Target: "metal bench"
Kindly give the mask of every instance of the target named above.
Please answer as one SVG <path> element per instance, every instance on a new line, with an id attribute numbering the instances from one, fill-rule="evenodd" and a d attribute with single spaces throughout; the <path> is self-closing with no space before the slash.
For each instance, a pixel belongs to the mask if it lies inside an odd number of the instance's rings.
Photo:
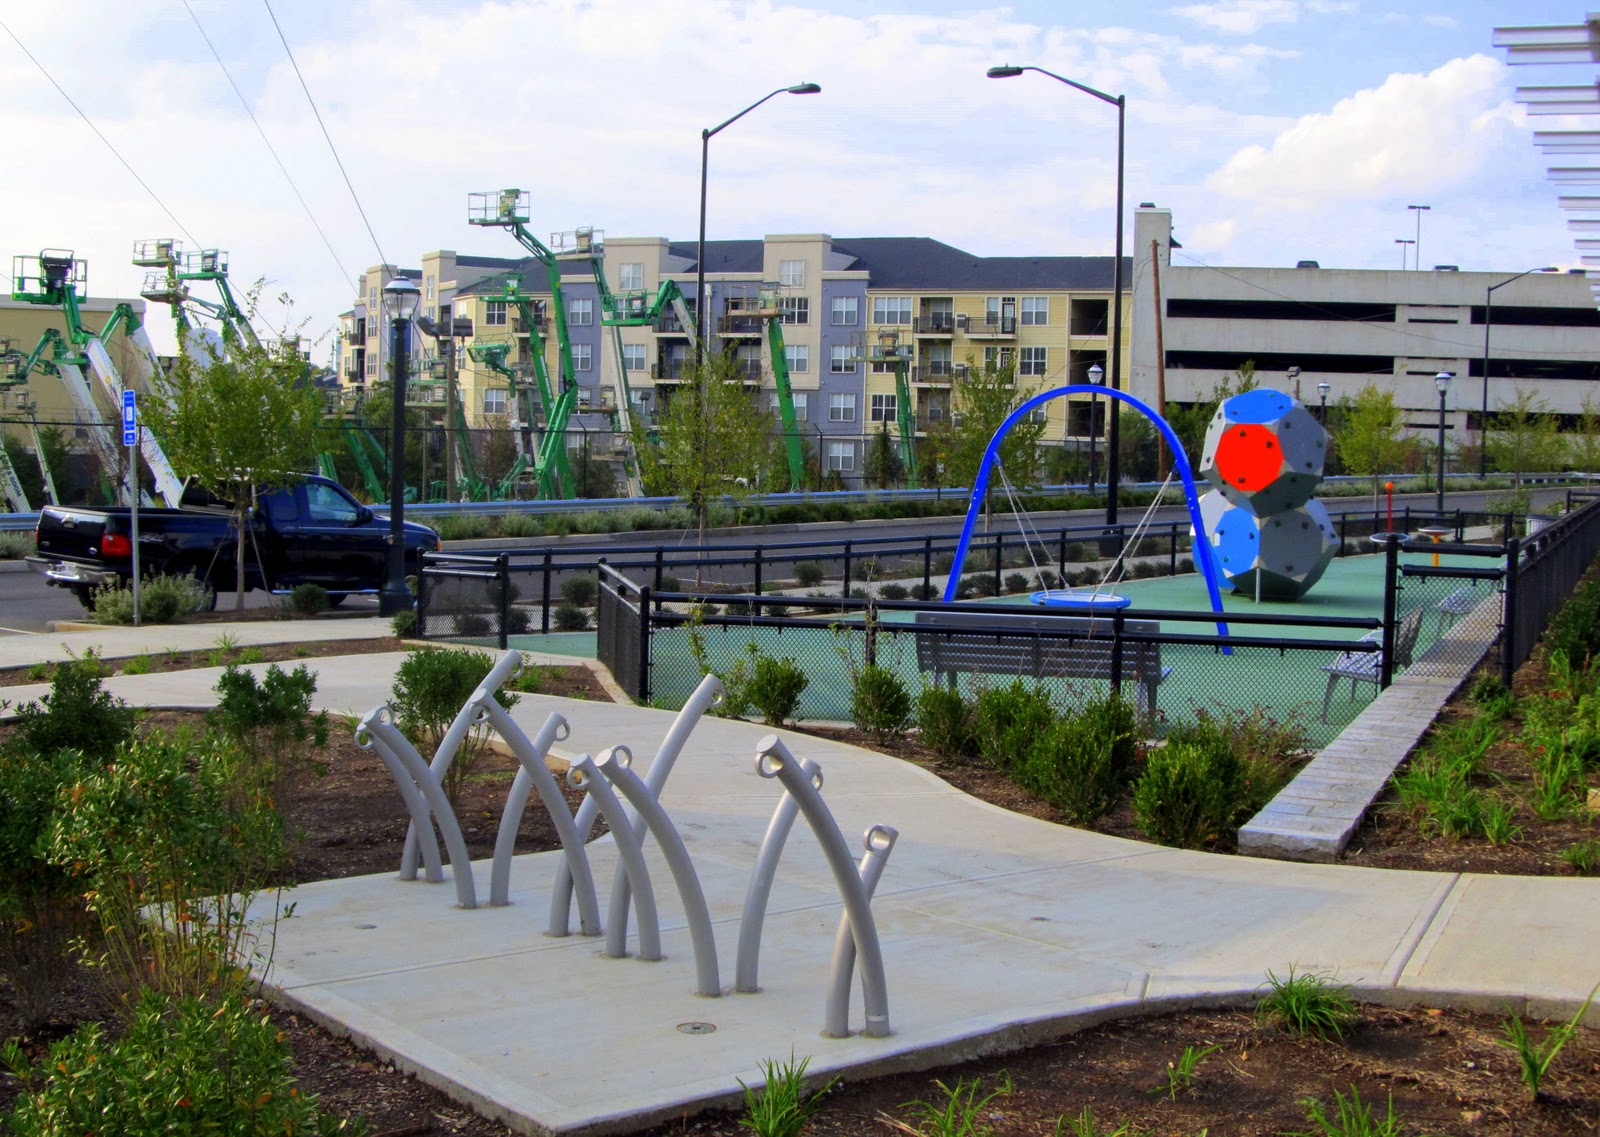
<path id="1" fill-rule="evenodd" d="M 1350 680 L 1353 700 L 1357 683 L 1381 684 L 1382 648 L 1377 651 L 1342 651 L 1336 654 L 1333 660 L 1319 668 L 1329 676 L 1324 696 L 1321 721 L 1326 722 L 1335 686 L 1341 678 Z M 1419 608 L 1403 616 L 1396 630 L 1395 647 L 1395 664 L 1396 668 L 1410 665 L 1422 623 L 1423 611 Z M 1381 643 L 1383 631 L 1380 627 L 1361 636 L 1358 642 Z"/>
<path id="2" fill-rule="evenodd" d="M 1112 619 L 1025 614 L 1002 614 L 917 611 L 915 636 L 919 670 L 947 678 L 953 687 L 958 673 L 1029 676 L 1036 679 L 1063 678 L 1111 679 L 1112 663 Z M 1173 670 L 1161 664 L 1159 642 L 1123 640 L 1121 647 L 1121 678 L 1136 684 L 1136 703 L 1141 713 L 1155 714 L 1157 687 Z M 1153 635 L 1159 631 L 1158 621 L 1123 620 L 1123 631 L 1137 635 Z M 1088 638 L 1092 634 L 1108 638 Z"/>

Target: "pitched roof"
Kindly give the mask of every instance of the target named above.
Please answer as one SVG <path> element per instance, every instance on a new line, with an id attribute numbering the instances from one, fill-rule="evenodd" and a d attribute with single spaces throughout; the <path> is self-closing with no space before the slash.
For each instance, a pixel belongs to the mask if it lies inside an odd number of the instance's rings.
<path id="1" fill-rule="evenodd" d="M 550 290 L 547 271 L 535 257 L 528 257 L 504 261 L 507 270 L 488 275 L 455 291 L 456 297 L 503 293 L 508 279 L 517 278 L 522 291 L 532 294 L 548 294 Z M 592 267 L 587 260 L 563 260 L 559 262 L 563 283 L 579 283 L 592 280 Z"/>

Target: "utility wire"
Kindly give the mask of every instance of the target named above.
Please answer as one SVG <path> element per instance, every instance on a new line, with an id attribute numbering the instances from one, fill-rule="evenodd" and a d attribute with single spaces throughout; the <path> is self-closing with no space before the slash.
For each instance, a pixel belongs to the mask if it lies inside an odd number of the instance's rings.
<path id="1" fill-rule="evenodd" d="M 276 149 L 268 137 L 188 0 L 182 0 L 184 6 L 219 66 L 223 71 L 245 112 L 251 121 L 325 246 L 344 280 L 349 283 L 355 279 L 340 260 L 328 236 L 319 223 Z"/>
<path id="2" fill-rule="evenodd" d="M 359 213 L 379 255 L 381 265 L 389 263 L 384 253 L 324 122 L 291 49 L 272 8 L 270 0 L 263 0 L 264 5 L 296 74 L 305 95 Z"/>
<path id="3" fill-rule="evenodd" d="M 38 59 L 33 55 L 16 34 L 4 21 L 0 19 L 0 28 L 6 32 L 34 65 L 89 127 L 151 198 L 174 223 L 181 232 L 192 241 L 198 242 L 171 210 L 112 144 L 83 110 L 61 86 Z"/>

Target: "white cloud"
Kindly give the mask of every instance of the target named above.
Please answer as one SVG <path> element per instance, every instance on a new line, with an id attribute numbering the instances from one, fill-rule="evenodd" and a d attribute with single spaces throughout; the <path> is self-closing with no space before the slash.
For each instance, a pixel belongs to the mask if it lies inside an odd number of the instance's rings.
<path id="1" fill-rule="evenodd" d="M 1429 14 L 1421 17 L 1421 21 L 1427 25 L 1448 30 L 1456 30 L 1460 26 L 1458 20 L 1452 16 L 1439 14 Z"/>
<path id="2" fill-rule="evenodd" d="M 1234 35 L 1251 35 L 1271 24 L 1296 22 L 1299 12 L 1297 0 L 1223 0 L 1219 3 L 1198 4 L 1172 9 L 1172 13 L 1213 29 Z"/>

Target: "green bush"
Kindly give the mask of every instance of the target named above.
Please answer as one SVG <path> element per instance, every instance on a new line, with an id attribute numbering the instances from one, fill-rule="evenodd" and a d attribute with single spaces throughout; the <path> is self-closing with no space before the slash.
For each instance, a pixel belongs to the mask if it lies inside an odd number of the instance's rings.
<path id="1" fill-rule="evenodd" d="M 291 1051 L 277 1027 L 242 994 L 234 993 L 218 1002 L 193 998 L 171 999 L 152 989 L 141 994 L 126 1032 L 113 1039 L 99 1023 L 89 1023 L 51 1045 L 48 1053 L 32 1064 L 13 1041 L 3 1057 L 23 1086 L 6 1128 L 17 1137 L 65 1137 L 69 1134 L 100 1133 L 131 1137 L 160 1134 L 279 1135 L 286 1137 L 323 1137 L 365 1133 L 365 1126 L 320 1112 L 317 1098 L 294 1087 Z"/>
<path id="2" fill-rule="evenodd" d="M 0 559 L 16 560 L 32 554 L 36 551 L 32 533 L 28 531 L 9 530 L 0 532 Z"/>
<path id="3" fill-rule="evenodd" d="M 515 606 L 509 606 L 506 611 L 505 630 L 508 635 L 520 635 L 529 633 L 532 626 L 532 618 L 530 613 L 527 609 Z"/>
<path id="4" fill-rule="evenodd" d="M 1016 572 L 1005 575 L 1004 582 L 1005 593 L 1012 594 L 1029 591 L 1031 587 L 1029 580 L 1024 574 Z"/>
<path id="5" fill-rule="evenodd" d="M 923 687 L 917 696 L 915 717 L 922 742 L 941 758 L 948 760 L 970 755 L 977 748 L 973 727 L 974 709 L 956 689 L 935 684 Z"/>
<path id="6" fill-rule="evenodd" d="M 432 523 L 441 540 L 472 540 L 488 538 L 493 535 L 494 527 L 488 517 L 476 514 L 446 514 L 432 519 Z"/>
<path id="7" fill-rule="evenodd" d="M 121 745 L 132 738 L 136 715 L 134 710 L 102 688 L 103 668 L 98 658 L 91 654 L 61 662 L 55 668 L 49 694 L 17 708 L 12 747 L 36 754 L 50 754 L 63 749 L 74 749 L 102 762 L 109 759 Z"/>
<path id="8" fill-rule="evenodd" d="M 480 638 L 488 636 L 491 630 L 492 626 L 489 616 L 476 612 L 464 612 L 457 615 L 455 621 L 455 633 L 458 637 L 469 638 Z"/>
<path id="9" fill-rule="evenodd" d="M 418 617 L 415 609 L 405 609 L 396 613 L 391 621 L 391 630 L 396 637 L 407 638 L 415 635 L 418 621 Z"/>
<path id="10" fill-rule="evenodd" d="M 553 622 L 556 629 L 560 631 L 579 631 L 586 630 L 589 626 L 589 615 L 585 610 L 571 604 L 564 603 L 557 606 L 553 612 Z"/>
<path id="11" fill-rule="evenodd" d="M 296 586 L 284 600 L 283 605 L 285 609 L 295 614 L 309 616 L 320 614 L 331 607 L 327 590 L 314 583 L 307 582 Z"/>
<path id="12" fill-rule="evenodd" d="M 954 553 L 943 552 L 936 555 L 932 561 L 932 574 L 937 575 L 944 575 L 950 573 L 954 566 Z"/>
<path id="13" fill-rule="evenodd" d="M 927 584 L 917 584 L 911 587 L 911 596 L 918 600 L 931 600 L 942 596 L 942 590 L 936 585 L 931 582 Z"/>
<path id="14" fill-rule="evenodd" d="M 1067 563 L 1082 563 L 1096 559 L 1096 555 L 1091 545 L 1081 542 L 1073 542 L 1066 545 L 1064 559 Z"/>
<path id="15" fill-rule="evenodd" d="M 1164 747 L 1151 753 L 1133 792 L 1132 805 L 1136 821 L 1148 837 L 1162 844 L 1188 848 L 1203 848 L 1216 844 L 1234 823 L 1243 771 L 1236 752 L 1220 731 L 1191 730 L 1186 732 L 1174 731 Z"/>
<path id="16" fill-rule="evenodd" d="M 217 705 L 206 717 L 211 725 L 241 748 L 249 768 L 282 806 L 292 793 L 295 782 L 308 771 L 320 777 L 327 773 L 326 766 L 313 763 L 314 752 L 326 745 L 328 738 L 328 713 L 312 713 L 311 705 L 317 679 L 303 663 L 289 673 L 271 663 L 262 679 L 229 664 L 216 683 Z"/>
<path id="17" fill-rule="evenodd" d="M 907 587 L 895 582 L 890 582 L 882 585 L 878 591 L 878 597 L 883 600 L 900 601 L 907 599 L 910 593 Z"/>
<path id="18" fill-rule="evenodd" d="M 874 665 L 867 665 L 853 676 L 851 708 L 851 716 L 857 726 L 880 744 L 902 733 L 910 720 L 912 711 L 912 700 L 904 684 L 893 671 Z"/>
<path id="19" fill-rule="evenodd" d="M 1065 716 L 1033 735 L 1013 776 L 1025 786 L 1056 806 L 1072 821 L 1085 824 L 1101 816 L 1117 802 L 1132 780 L 1139 754 L 1137 718 L 1130 704 L 1111 694 L 1088 702 L 1078 713 Z"/>
<path id="20" fill-rule="evenodd" d="M 214 603 L 214 596 L 208 588 L 190 574 L 157 575 L 141 581 L 140 598 L 140 618 L 142 623 L 173 623 L 190 614 L 209 609 Z M 126 625 L 133 623 L 133 595 L 131 586 L 104 585 L 93 591 L 93 607 L 97 624 Z"/>
<path id="21" fill-rule="evenodd" d="M 537 518 L 527 512 L 513 512 L 500 516 L 498 523 L 499 534 L 503 537 L 514 538 L 534 537 L 540 535 L 542 528 Z"/>
<path id="22" fill-rule="evenodd" d="M 973 715 L 973 731 L 977 740 L 979 756 L 1006 773 L 1013 774 L 1024 766 L 1035 739 L 1056 725 L 1057 717 L 1048 693 L 1040 686 L 1027 687 L 1020 679 L 1005 687 L 992 688 L 979 693 Z"/>
<path id="23" fill-rule="evenodd" d="M 663 573 L 656 591 L 671 593 L 676 593 L 681 591 L 680 582 L 679 578 L 675 575 L 668 573 Z"/>
<path id="24" fill-rule="evenodd" d="M 762 715 L 764 722 L 772 726 L 781 726 L 795 716 L 801 694 L 809 683 L 809 678 L 801 667 L 791 658 L 776 658 L 757 653 L 754 658 L 753 666 L 745 692 L 749 704 Z"/>
<path id="25" fill-rule="evenodd" d="M 495 658 L 484 652 L 442 648 L 423 648 L 410 653 L 397 670 L 390 702 L 398 726 L 430 761 L 458 713 L 495 664 Z M 490 744 L 488 726 L 480 725 L 473 728 L 459 746 L 441 780 L 451 804 L 457 803 L 461 789 Z M 516 695 L 502 691 L 497 697 L 503 706 L 515 705 Z"/>
<path id="26" fill-rule="evenodd" d="M 580 608 L 592 606 L 595 602 L 598 592 L 598 584 L 594 577 L 582 575 L 569 577 L 562 581 L 560 587 L 560 595 L 567 603 Z"/>

